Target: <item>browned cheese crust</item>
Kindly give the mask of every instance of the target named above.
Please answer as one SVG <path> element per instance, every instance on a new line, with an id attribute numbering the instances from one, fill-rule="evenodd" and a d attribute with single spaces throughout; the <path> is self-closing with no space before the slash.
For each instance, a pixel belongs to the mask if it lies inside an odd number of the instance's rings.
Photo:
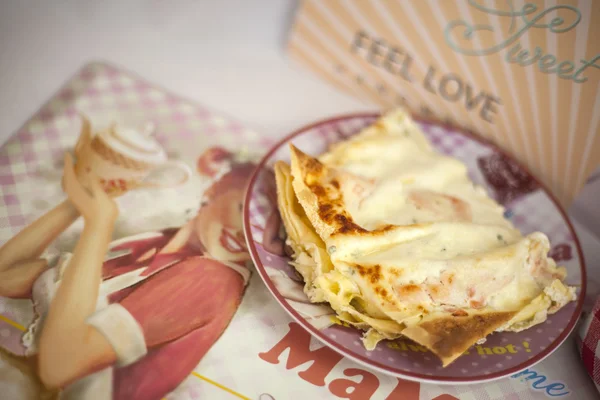
<path id="1" fill-rule="evenodd" d="M 496 329 L 510 320 L 516 314 L 513 312 L 487 312 L 489 313 L 474 314 L 466 316 L 438 316 L 426 318 L 416 326 L 407 328 L 402 331 L 403 335 L 426 347 L 437 355 L 442 360 L 444 367 L 456 359 L 478 340 L 490 334 Z"/>

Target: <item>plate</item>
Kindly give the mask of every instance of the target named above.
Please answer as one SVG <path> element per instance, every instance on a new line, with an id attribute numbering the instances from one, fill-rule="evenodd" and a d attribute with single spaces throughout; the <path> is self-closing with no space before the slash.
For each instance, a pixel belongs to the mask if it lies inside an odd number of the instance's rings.
<path id="1" fill-rule="evenodd" d="M 276 204 L 273 164 L 280 159 L 289 162 L 288 143 L 292 143 L 307 154 L 316 155 L 325 152 L 330 144 L 352 136 L 377 119 L 380 115 L 371 113 L 347 115 L 319 122 L 298 130 L 282 140 L 269 151 L 259 164 L 249 184 L 244 205 L 244 228 L 249 249 L 259 274 L 274 297 L 293 318 L 316 338 L 337 352 L 367 367 L 395 377 L 423 382 L 456 384 L 490 381 L 515 374 L 539 362 L 556 350 L 572 331 L 580 315 L 585 293 L 585 268 L 581 248 L 574 230 L 567 216 L 554 197 L 522 166 L 494 145 L 468 132 L 422 120 L 416 121 L 432 144 L 440 152 L 465 162 L 472 180 L 483 187 L 506 208 L 505 214 L 524 235 L 538 230 L 546 234 L 553 245 L 550 255 L 568 270 L 567 284 L 577 287 L 578 300 L 570 303 L 543 323 L 518 333 L 511 332 L 495 333 L 489 336 L 485 343 L 475 346 L 447 367 L 443 369 L 438 358 L 424 348 L 406 340 L 381 341 L 374 351 L 366 351 L 361 342 L 361 331 L 355 328 L 341 325 L 328 306 L 311 304 L 302 290 L 302 280 L 289 264 L 290 258 L 285 254 L 283 245 L 277 236 L 280 225 Z"/>

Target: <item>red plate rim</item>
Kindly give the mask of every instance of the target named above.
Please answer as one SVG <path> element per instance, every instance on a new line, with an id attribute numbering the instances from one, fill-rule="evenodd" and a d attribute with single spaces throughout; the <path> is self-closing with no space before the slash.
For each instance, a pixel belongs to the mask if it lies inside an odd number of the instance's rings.
<path id="1" fill-rule="evenodd" d="M 261 261 L 254 243 L 250 240 L 251 234 L 249 211 L 249 206 L 251 199 L 251 190 L 260 172 L 268 160 L 282 145 L 307 131 L 324 124 L 333 123 L 346 119 L 363 118 L 378 118 L 382 114 L 377 112 L 360 112 L 345 114 L 320 120 L 297 129 L 277 142 L 262 158 L 247 184 L 243 212 L 243 222 L 246 241 L 254 263 L 264 283 L 283 308 L 305 329 L 326 345 L 344 356 L 374 368 L 386 374 L 420 382 L 441 383 L 459 383 L 468 384 L 499 379 L 519 372 L 543 360 L 562 344 L 573 330 L 581 314 L 586 292 L 586 272 L 585 261 L 577 234 L 566 212 L 551 191 L 534 175 L 523 165 L 502 149 L 489 140 L 485 139 L 474 133 L 465 129 L 416 116 L 411 117 L 417 122 L 432 124 L 450 130 L 458 132 L 481 144 L 488 146 L 509 159 L 531 176 L 536 183 L 552 201 L 566 222 L 573 237 L 578 252 L 581 277 L 581 285 L 575 311 L 562 333 L 545 349 L 532 358 L 513 367 L 493 373 L 476 377 L 438 377 L 405 371 L 397 368 L 393 368 L 354 353 L 332 340 L 310 324 L 290 306 L 278 292 L 270 280 Z"/>

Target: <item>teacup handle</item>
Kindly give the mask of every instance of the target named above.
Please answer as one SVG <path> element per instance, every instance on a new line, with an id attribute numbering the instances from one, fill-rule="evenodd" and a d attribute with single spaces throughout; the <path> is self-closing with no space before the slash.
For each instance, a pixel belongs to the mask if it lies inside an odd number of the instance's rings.
<path id="1" fill-rule="evenodd" d="M 151 171 L 150 175 L 158 171 L 163 170 L 170 169 L 174 169 L 178 170 L 181 174 L 180 178 L 174 182 L 159 182 L 155 181 L 145 180 L 136 185 L 140 188 L 165 188 L 178 186 L 188 181 L 192 174 L 190 167 L 185 163 L 181 161 L 177 160 L 170 160 L 161 164 Z"/>

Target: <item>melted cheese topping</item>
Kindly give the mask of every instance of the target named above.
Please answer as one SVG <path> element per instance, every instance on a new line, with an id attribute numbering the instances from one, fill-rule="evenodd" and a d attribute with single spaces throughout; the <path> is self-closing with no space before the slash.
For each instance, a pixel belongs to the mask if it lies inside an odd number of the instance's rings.
<path id="1" fill-rule="evenodd" d="M 373 328 L 366 340 L 371 346 L 382 338 L 397 336 L 402 328 L 416 324 L 426 315 L 441 312 L 456 316 L 467 315 L 473 311 L 516 312 L 515 317 L 500 330 L 521 330 L 545 319 L 546 314 L 575 299 L 574 289 L 562 285 L 566 272 L 547 257 L 550 245 L 546 235 L 537 232 L 524 237 L 503 215 L 504 209 L 487 195 L 484 189 L 473 184 L 463 163 L 434 151 L 414 123 L 401 111 L 388 114 L 375 124 L 349 140 L 338 144 L 317 161 L 297 151 L 304 163 L 292 161 L 295 192 L 303 205 L 308 218 L 325 244 L 334 270 L 321 272 L 307 286 L 318 292 L 338 313 L 359 325 Z M 382 326 L 383 321 L 393 322 L 394 326 Z"/>

